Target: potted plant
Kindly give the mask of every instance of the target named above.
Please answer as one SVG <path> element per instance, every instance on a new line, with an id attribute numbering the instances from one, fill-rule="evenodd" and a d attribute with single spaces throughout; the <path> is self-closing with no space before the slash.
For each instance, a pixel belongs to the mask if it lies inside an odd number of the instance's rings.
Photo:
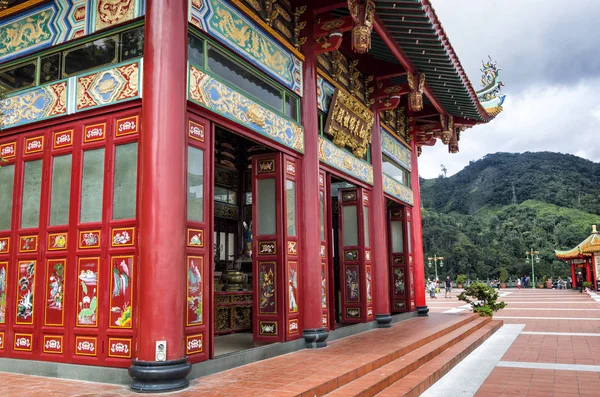
<path id="1" fill-rule="evenodd" d="M 467 278 L 466 275 L 462 274 L 458 274 L 456 278 L 457 288 L 463 288 L 463 284 L 464 284 Z"/>
<path id="2" fill-rule="evenodd" d="M 500 282 L 500 286 L 502 289 L 506 288 L 506 282 L 508 279 L 508 270 L 507 272 L 506 268 L 502 268 L 501 267 L 499 276 Z"/>
<path id="3" fill-rule="evenodd" d="M 538 280 L 537 288 L 540 289 L 544 288 L 545 283 L 547 279 L 547 276 L 544 275 L 539 279 Z"/>

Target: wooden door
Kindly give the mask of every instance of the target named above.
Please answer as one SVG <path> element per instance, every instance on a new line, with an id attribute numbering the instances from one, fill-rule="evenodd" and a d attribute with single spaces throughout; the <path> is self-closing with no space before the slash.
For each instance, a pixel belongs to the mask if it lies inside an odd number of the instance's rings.
<path id="1" fill-rule="evenodd" d="M 403 206 L 398 206 L 388 210 L 388 242 L 390 281 L 391 305 L 391 312 L 396 313 L 409 311 L 410 299 L 409 284 L 408 249 L 406 241 L 407 237 L 406 228 L 406 218 Z"/>
<path id="2" fill-rule="evenodd" d="M 214 125 L 207 120 L 189 113 L 187 123 L 187 143 L 186 162 L 187 166 L 186 185 L 187 196 L 186 211 L 186 266 L 187 270 L 186 285 L 186 314 L 185 319 L 186 353 L 190 362 L 194 363 L 205 360 L 214 354 L 214 337 L 213 316 L 209 315 L 214 312 L 213 290 L 214 286 L 213 257 L 214 253 L 213 228 L 213 171 L 214 166 L 213 131 Z"/>
<path id="3" fill-rule="evenodd" d="M 339 209 L 340 263 L 340 275 L 342 302 L 342 309 L 341 318 L 343 323 L 354 323 L 363 322 L 373 317 L 372 308 L 371 272 L 370 251 L 370 238 L 369 215 L 370 203 L 369 194 L 363 191 L 363 188 L 356 188 L 340 189 L 338 196 Z"/>
<path id="4" fill-rule="evenodd" d="M 277 153 L 254 156 L 252 162 L 252 218 L 253 252 L 252 256 L 253 266 L 253 296 L 254 300 L 253 309 L 253 332 L 255 341 L 270 342 L 279 342 L 284 341 L 287 327 L 284 323 L 288 309 L 284 299 L 288 285 L 284 283 L 286 270 L 284 263 L 284 226 L 282 215 L 284 193 L 282 187 L 282 155 Z"/>

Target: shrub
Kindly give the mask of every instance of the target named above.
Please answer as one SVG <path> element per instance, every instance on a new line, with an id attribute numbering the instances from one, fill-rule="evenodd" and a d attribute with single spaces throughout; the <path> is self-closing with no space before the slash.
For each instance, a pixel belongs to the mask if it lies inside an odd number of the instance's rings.
<path id="1" fill-rule="evenodd" d="M 467 278 L 467 276 L 463 274 L 458 274 L 456 278 L 456 283 L 459 284 L 464 284 Z"/>
<path id="2" fill-rule="evenodd" d="M 592 283 L 590 282 L 586 282 L 588 281 L 584 282 L 583 283 L 583 287 L 586 288 L 590 288 L 592 287 Z"/>
<path id="3" fill-rule="evenodd" d="M 477 282 L 466 288 L 462 293 L 458 295 L 458 299 L 470 304 L 474 311 L 478 313 L 481 316 L 492 316 L 494 312 L 495 312 L 506 307 L 506 302 L 497 302 L 499 297 L 498 293 L 495 289 L 480 282 Z"/>
<path id="4" fill-rule="evenodd" d="M 509 275 L 508 277 L 508 272 L 505 267 L 500 269 L 499 278 L 502 283 L 506 283 L 506 280 L 507 282 Z"/>
<path id="5" fill-rule="evenodd" d="M 474 312 L 478 313 L 480 316 L 491 317 L 493 316 L 493 311 L 488 306 L 484 306 L 482 307 L 478 307 L 474 308 Z"/>

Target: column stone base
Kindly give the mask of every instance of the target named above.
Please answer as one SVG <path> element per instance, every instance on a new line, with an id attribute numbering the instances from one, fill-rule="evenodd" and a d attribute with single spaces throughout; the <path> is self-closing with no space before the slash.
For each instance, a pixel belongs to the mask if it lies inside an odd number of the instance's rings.
<path id="1" fill-rule="evenodd" d="M 426 306 L 418 306 L 416 307 L 418 315 L 419 316 L 428 316 L 429 308 Z"/>
<path id="2" fill-rule="evenodd" d="M 392 318 L 390 314 L 376 314 L 375 317 L 376 320 L 378 325 L 378 328 L 391 328 L 391 326 Z"/>
<path id="3" fill-rule="evenodd" d="M 171 360 L 162 362 L 133 360 L 133 364 L 129 369 L 129 375 L 134 379 L 130 387 L 133 391 L 141 393 L 155 393 L 170 392 L 183 389 L 189 387 L 189 382 L 185 379 L 191 370 L 191 366 L 186 357 L 178 360 Z"/>
<path id="4" fill-rule="evenodd" d="M 306 342 L 306 348 L 320 348 L 328 346 L 326 340 L 329 335 L 325 328 L 318 328 L 314 329 L 304 329 L 302 335 Z"/>

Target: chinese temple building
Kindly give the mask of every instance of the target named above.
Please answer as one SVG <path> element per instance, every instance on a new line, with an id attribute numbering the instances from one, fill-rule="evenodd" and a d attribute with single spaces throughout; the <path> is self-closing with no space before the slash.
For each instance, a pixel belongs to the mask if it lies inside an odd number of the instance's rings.
<path id="1" fill-rule="evenodd" d="M 0 3 L 0 88 L 3 93 L 0 144 L 0 369 L 20 360 L 122 369 L 132 375 L 134 391 L 173 390 L 185 387 L 191 366 L 231 351 L 229 341 L 246 341 L 248 346 L 304 339 L 306 347 L 326 347 L 328 333 L 349 324 L 374 322 L 388 328 L 394 314 L 408 312 L 427 316 L 417 155 L 438 141 L 456 154 L 463 130 L 492 120 L 503 108 L 497 66 L 490 61 L 483 65 L 482 91 L 476 92 L 463 69 L 429 0 L 230 0 L 8 0 Z"/>
<path id="2" fill-rule="evenodd" d="M 575 282 L 577 273 L 581 273 L 584 282 L 590 282 L 592 286 L 596 291 L 600 290 L 598 276 L 600 269 L 600 233 L 598 233 L 596 225 L 592 225 L 592 234 L 574 248 L 566 251 L 555 251 L 555 254 L 558 259 L 563 260 L 569 264 L 571 268 L 571 275 L 573 282 L 573 289 L 577 287 Z"/>

